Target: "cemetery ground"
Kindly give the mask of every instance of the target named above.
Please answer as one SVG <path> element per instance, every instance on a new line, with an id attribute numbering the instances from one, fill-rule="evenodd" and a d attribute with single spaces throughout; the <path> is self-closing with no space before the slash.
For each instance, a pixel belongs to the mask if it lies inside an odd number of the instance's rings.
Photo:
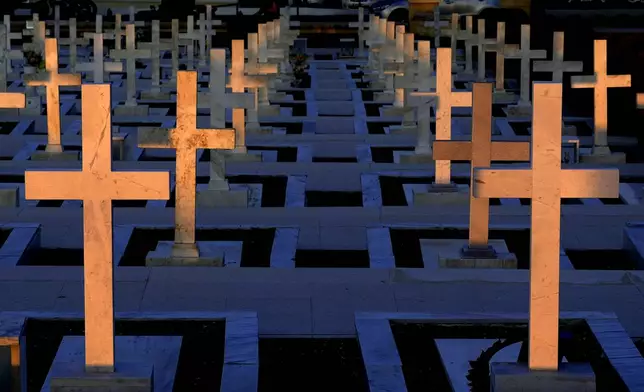
<path id="1" fill-rule="evenodd" d="M 0 30 L 0 45 L 41 52 L 45 67 L 25 66 L 20 50 L 4 50 L 0 63 L 6 86 L 0 97 L 0 232 L 0 390 L 54 391 L 85 383 L 127 380 L 146 390 L 164 391 L 470 391 L 502 391 L 514 369 L 559 369 L 548 383 L 563 390 L 644 391 L 644 267 L 642 189 L 644 170 L 638 139 L 605 118 L 613 113 L 605 90 L 628 90 L 636 104 L 629 76 L 608 73 L 606 41 L 594 40 L 594 63 L 581 66 L 563 55 L 563 33 L 552 35 L 553 47 L 544 52 L 530 47 L 530 26 L 521 26 L 522 42 L 504 42 L 504 25 L 486 34 L 468 19 L 465 30 L 445 29 L 440 47 L 370 14 L 360 23 L 357 11 L 350 13 L 352 34 L 324 37 L 289 12 L 239 38 L 227 36 L 219 22 L 201 15 L 173 24 L 139 23 L 125 9 L 113 20 L 101 20 L 77 38 L 74 21 L 29 19 L 35 27 L 20 33 L 8 19 Z M 591 96 L 586 112 L 572 114 L 567 105 L 569 92 Z M 571 89 L 561 89 L 562 74 L 574 73 Z M 292 51 L 308 53 L 300 73 Z M 103 366 L 104 377 L 86 369 Z"/>

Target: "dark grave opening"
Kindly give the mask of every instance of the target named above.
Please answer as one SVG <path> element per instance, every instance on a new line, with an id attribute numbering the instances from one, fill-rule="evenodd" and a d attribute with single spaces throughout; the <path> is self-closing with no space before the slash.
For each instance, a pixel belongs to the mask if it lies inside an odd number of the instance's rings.
<path id="1" fill-rule="evenodd" d="M 373 103 L 364 103 L 366 114 L 369 117 L 380 117 L 380 108 L 384 106 L 385 106 L 385 104 Z"/>
<path id="2" fill-rule="evenodd" d="M 181 336 L 182 340 L 173 392 L 220 390 L 223 367 L 225 340 L 225 321 L 221 320 L 117 320 L 115 322 L 115 336 Z M 27 391 L 40 391 L 64 336 L 84 336 L 84 324 L 82 320 L 59 319 L 53 320 L 35 319 L 29 318 L 25 324 L 26 347 L 28 383 Z"/>
<path id="3" fill-rule="evenodd" d="M 356 157 L 313 157 L 311 162 L 317 163 L 315 162 L 324 163 L 357 163 L 358 161 Z"/>
<path id="4" fill-rule="evenodd" d="M 515 135 L 520 136 L 530 136 L 531 132 L 530 134 L 529 128 L 532 128 L 531 122 L 518 122 L 510 121 L 512 122 L 508 122 L 515 134 Z"/>
<path id="5" fill-rule="evenodd" d="M 294 101 L 304 101 L 306 100 L 306 96 L 304 91 L 293 90 L 288 92 L 287 95 L 291 95 L 292 96 Z"/>
<path id="6" fill-rule="evenodd" d="M 286 201 L 286 192 L 288 177 L 284 176 L 272 176 L 250 175 L 240 175 L 227 177 L 229 184 L 262 184 L 262 194 L 261 207 L 285 207 Z M 175 208 L 175 189 L 171 193 L 170 198 L 166 204 L 167 208 Z M 197 184 L 207 184 L 210 178 L 206 176 L 197 176 Z"/>
<path id="7" fill-rule="evenodd" d="M 385 134 L 385 127 L 388 127 L 394 125 L 400 125 L 400 122 L 383 122 L 380 121 L 376 122 L 367 122 L 367 127 L 369 135 L 370 134 Z"/>
<path id="8" fill-rule="evenodd" d="M 355 70 L 360 69 L 361 66 L 356 64 L 348 64 L 344 66 L 348 70 Z"/>
<path id="9" fill-rule="evenodd" d="M 64 151 L 76 151 L 81 152 L 82 150 L 82 146 L 78 145 L 66 145 L 62 147 Z M 45 151 L 46 149 L 46 145 L 38 145 L 36 149 L 36 151 Z"/>
<path id="10" fill-rule="evenodd" d="M 297 162 L 297 147 L 268 146 L 247 146 L 248 151 L 277 151 L 277 162 Z M 205 150 L 201 156 L 198 162 L 210 162 L 210 150 Z"/>
<path id="11" fill-rule="evenodd" d="M 0 156 L 0 161 L 6 161 L 13 160 L 13 157 L 11 156 Z"/>
<path id="12" fill-rule="evenodd" d="M 402 364 L 403 373 L 408 391 L 412 392 L 432 390 L 441 391 L 451 390 L 449 380 L 440 358 L 440 354 L 435 339 L 498 339 L 471 361 L 467 376 L 473 392 L 490 392 L 489 363 L 495 353 L 506 347 L 517 343 L 521 345 L 518 362 L 527 363 L 527 342 L 528 332 L 526 324 L 516 323 L 474 324 L 456 323 L 406 323 L 393 320 L 390 323 L 396 345 Z M 603 351 L 586 322 L 582 320 L 565 320 L 560 322 L 559 349 L 560 358 L 564 356 L 570 363 L 581 362 L 590 363 L 595 373 L 598 391 L 627 391 L 619 376 L 610 364 Z"/>
<path id="13" fill-rule="evenodd" d="M 314 54 L 313 58 L 315 59 L 313 60 L 333 60 L 333 55 L 331 54 Z"/>
<path id="14" fill-rule="evenodd" d="M 599 199 L 603 204 L 608 205 L 622 205 L 627 204 L 619 197 L 617 198 L 601 198 Z"/>
<path id="15" fill-rule="evenodd" d="M 14 129 L 17 126 L 18 122 L 0 122 L 0 134 L 5 135 L 7 135 L 11 133 Z"/>
<path id="16" fill-rule="evenodd" d="M 621 176 L 620 174 L 620 183 L 625 183 L 640 184 L 644 184 L 644 177 L 640 176 L 635 176 L 627 175 Z"/>
<path id="17" fill-rule="evenodd" d="M 507 105 L 507 104 L 493 104 L 492 107 L 492 116 L 495 117 L 508 117 L 503 109 L 508 106 Z"/>
<path id="18" fill-rule="evenodd" d="M 404 190 L 404 184 L 431 184 L 434 180 L 434 176 L 420 177 L 404 177 L 380 176 L 379 180 L 382 202 L 382 206 L 408 206 L 408 205 Z M 469 185 L 469 178 L 459 177 L 452 177 L 452 182 L 462 185 Z"/>
<path id="19" fill-rule="evenodd" d="M 455 89 L 463 90 L 467 89 L 467 87 L 468 83 L 463 81 L 455 81 L 453 82 Z"/>
<path id="20" fill-rule="evenodd" d="M 295 268 L 370 268 L 370 259 L 368 250 L 323 250 L 297 249 L 295 257 Z"/>
<path id="21" fill-rule="evenodd" d="M 300 117 L 307 116 L 307 107 L 306 103 L 286 102 L 280 102 L 279 105 L 281 107 L 288 107 L 292 108 L 292 116 L 296 117 Z"/>
<path id="22" fill-rule="evenodd" d="M 40 207 L 59 208 L 63 206 L 64 200 L 40 200 L 36 205 L 36 207 Z"/>
<path id="23" fill-rule="evenodd" d="M 593 135 L 593 131 L 592 129 L 586 121 L 564 121 L 565 125 L 574 126 L 576 127 L 576 132 L 577 136 L 591 136 Z"/>
<path id="24" fill-rule="evenodd" d="M 362 196 L 362 192 L 357 191 L 353 192 L 349 191 L 305 191 L 305 207 L 363 207 Z"/>
<path id="25" fill-rule="evenodd" d="M 25 179 L 25 175 L 23 174 L 1 174 L 0 177 L 0 183 L 23 183 L 24 185 Z"/>
<path id="26" fill-rule="evenodd" d="M 144 127 L 148 127 L 157 128 L 162 127 L 163 123 L 153 122 L 148 122 L 142 121 L 140 122 L 114 122 L 113 125 L 121 127 L 131 127 L 135 128 Z"/>
<path id="27" fill-rule="evenodd" d="M 394 163 L 394 151 L 413 151 L 416 149 L 413 147 L 371 147 L 372 162 L 377 163 Z"/>
<path id="28" fill-rule="evenodd" d="M 611 146 L 611 151 L 615 153 L 624 153 L 626 157 L 626 163 L 640 163 L 644 162 L 644 149 L 638 144 L 634 145 L 625 145 L 621 146 L 619 145 L 615 146 Z"/>
<path id="29" fill-rule="evenodd" d="M 633 270 L 637 269 L 637 262 L 632 258 L 630 253 L 624 249 L 603 249 L 599 250 L 564 250 L 576 270 Z"/>
<path id="30" fill-rule="evenodd" d="M 167 111 L 166 116 L 175 116 L 177 115 L 176 110 L 176 103 L 162 102 L 149 101 L 143 100 L 147 106 L 151 109 L 166 109 Z"/>
<path id="31" fill-rule="evenodd" d="M 260 122 L 260 125 L 265 126 L 271 126 L 275 128 L 286 128 L 286 134 L 302 134 L 303 126 L 303 122 Z"/>
<path id="32" fill-rule="evenodd" d="M 84 266 L 84 256 L 83 249 L 67 248 L 50 248 L 34 247 L 25 252 L 18 265 L 33 266 Z"/>
<path id="33" fill-rule="evenodd" d="M 469 231 L 466 229 L 444 228 L 428 229 L 396 229 L 390 228 L 390 235 L 395 262 L 397 268 L 424 268 L 420 240 L 425 239 L 458 239 L 463 240 L 468 239 Z M 514 254 L 518 261 L 518 269 L 528 269 L 530 257 L 530 229 L 504 230 L 491 229 L 488 236 L 492 240 L 504 240 L 509 252 Z"/>
<path id="34" fill-rule="evenodd" d="M 295 391 L 318 392 L 338 391 L 365 392 L 369 391 L 369 387 L 359 344 L 356 339 L 345 339 L 335 338 L 327 339 L 279 338 L 275 339 L 259 338 L 259 392 L 278 391 Z"/>
<path id="35" fill-rule="evenodd" d="M 366 89 L 370 87 L 371 83 L 367 81 L 357 81 L 355 82 L 356 88 L 361 89 Z M 374 98 L 370 99 L 373 100 L 373 99 Z"/>
<path id="36" fill-rule="evenodd" d="M 115 208 L 145 208 L 147 204 L 147 200 L 113 200 L 111 205 Z"/>
<path id="37" fill-rule="evenodd" d="M 167 156 L 159 156 L 149 155 L 148 150 L 149 149 L 144 149 L 142 154 L 139 156 L 138 161 L 155 162 L 173 162 L 177 159 L 175 155 Z"/>
<path id="38" fill-rule="evenodd" d="M 361 93 L 363 102 L 373 102 L 374 100 L 374 95 L 375 91 L 373 90 L 361 90 Z M 357 84 L 362 83 L 363 84 L 367 82 L 360 82 L 356 81 L 356 85 L 359 85 Z"/>
<path id="39" fill-rule="evenodd" d="M 253 228 L 249 229 L 196 229 L 196 241 L 242 241 L 241 267 L 269 267 L 275 232 L 275 228 L 262 229 Z M 174 229 L 153 229 L 135 228 L 133 231 L 119 264 L 121 266 L 145 266 L 145 259 L 148 253 L 156 248 L 159 241 L 174 241 Z"/>
<path id="40" fill-rule="evenodd" d="M 12 230 L 10 229 L 0 229 L 0 248 L 2 247 L 8 238 L 11 233 Z"/>

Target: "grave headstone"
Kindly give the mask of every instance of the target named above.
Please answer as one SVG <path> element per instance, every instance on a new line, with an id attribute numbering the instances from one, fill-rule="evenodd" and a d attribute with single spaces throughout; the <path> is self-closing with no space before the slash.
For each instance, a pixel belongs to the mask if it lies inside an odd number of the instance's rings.
<path id="1" fill-rule="evenodd" d="M 93 41 L 93 62 L 81 63 L 76 65 L 76 70 L 80 72 L 91 72 L 93 76 L 93 83 L 98 84 L 104 83 L 104 75 L 113 72 L 123 72 L 123 66 L 121 62 L 106 62 L 104 56 L 104 49 L 103 34 L 90 33 Z"/>
<path id="2" fill-rule="evenodd" d="M 483 19 L 479 19 L 477 27 L 477 82 L 486 82 L 486 62 L 485 58 L 486 52 L 488 52 L 487 48 L 492 45 L 496 44 L 496 39 L 490 39 L 486 38 L 486 21 Z"/>
<path id="3" fill-rule="evenodd" d="M 11 64 L 11 60 L 14 59 L 18 60 L 23 58 L 22 52 L 12 50 L 7 46 L 7 42 L 10 42 L 10 40 L 6 39 L 8 32 L 6 25 L 0 25 L 0 92 L 7 92 L 8 73 L 12 68 Z"/>
<path id="4" fill-rule="evenodd" d="M 127 77 L 126 84 L 126 101 L 124 106 L 118 106 L 114 108 L 115 115 L 131 115 L 146 116 L 148 112 L 148 106 L 142 105 L 137 105 L 136 94 L 137 96 L 136 85 L 136 59 L 149 59 L 152 55 L 149 49 L 137 49 L 135 38 L 135 25 L 129 23 L 126 27 L 126 50 L 111 50 L 110 57 L 115 60 L 125 60 L 126 64 L 126 73 Z"/>
<path id="5" fill-rule="evenodd" d="M 199 42 L 199 33 L 194 30 L 194 15 L 188 15 L 187 19 L 187 23 L 186 32 L 179 34 L 179 41 L 181 46 L 186 46 L 187 56 L 187 69 L 190 70 L 194 69 L 194 48 L 195 42 Z"/>
<path id="6" fill-rule="evenodd" d="M 161 76 L 160 72 L 161 62 L 161 52 L 164 50 L 173 50 L 172 55 L 173 63 L 178 54 L 175 51 L 175 39 L 169 42 L 161 42 L 160 37 L 160 22 L 157 20 L 153 20 L 151 28 L 151 42 L 147 43 L 141 43 L 139 46 L 140 49 L 146 49 L 151 51 L 151 65 L 152 69 L 151 76 L 151 87 L 150 91 L 141 92 L 141 99 L 157 100 L 170 100 L 170 92 L 161 91 Z M 175 23 L 173 19 L 173 38 L 175 31 Z M 178 70 L 173 69 L 173 76 Z"/>
<path id="7" fill-rule="evenodd" d="M 69 37 L 67 38 L 60 39 L 59 44 L 61 45 L 65 45 L 69 47 L 69 66 L 70 72 L 75 72 L 76 70 L 78 53 L 76 48 L 80 45 L 86 45 L 90 42 L 86 39 L 81 39 L 77 37 L 77 26 L 75 18 L 71 18 L 68 23 L 69 27 Z"/>
<path id="8" fill-rule="evenodd" d="M 506 33 L 505 22 L 497 22 L 497 31 L 495 43 L 485 45 L 485 52 L 496 52 L 496 70 L 494 99 L 500 102 L 513 101 L 515 100 L 515 96 L 505 90 L 505 59 L 507 53 L 514 53 L 519 49 L 518 45 L 510 44 L 506 44 L 505 39 Z"/>
<path id="9" fill-rule="evenodd" d="M 23 37 L 21 33 L 11 33 L 11 19 L 10 15 L 4 15 L 3 21 L 6 31 L 6 38 L 5 51 L 7 51 L 7 55 L 5 57 L 7 60 L 5 64 L 7 70 L 7 74 L 12 74 L 14 71 L 13 66 L 11 60 L 16 60 L 24 58 L 21 51 L 12 51 L 12 40 L 21 40 Z"/>

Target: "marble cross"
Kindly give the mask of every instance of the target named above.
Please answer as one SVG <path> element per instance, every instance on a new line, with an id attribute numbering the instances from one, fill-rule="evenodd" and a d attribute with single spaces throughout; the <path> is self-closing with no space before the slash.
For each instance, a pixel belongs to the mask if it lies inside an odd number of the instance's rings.
<path id="1" fill-rule="evenodd" d="M 121 14 L 115 14 L 115 19 L 114 30 L 109 31 L 104 34 L 104 39 L 115 40 L 115 50 L 122 50 L 122 37 L 127 34 L 123 29 L 122 16 Z M 98 24 L 97 29 L 98 31 Z"/>
<path id="2" fill-rule="evenodd" d="M 46 99 L 47 109 L 47 131 L 48 139 L 46 149 L 47 152 L 62 152 L 61 137 L 60 93 L 59 86 L 77 86 L 81 85 L 81 76 L 77 74 L 59 74 L 57 40 L 54 38 L 49 38 L 45 40 L 45 66 L 46 72 L 33 74 L 24 76 L 25 81 L 28 86 L 42 86 L 46 87 L 47 93 Z"/>
<path id="3" fill-rule="evenodd" d="M 443 33 L 444 36 L 450 36 L 450 44 L 452 56 L 453 56 L 452 61 L 452 68 L 456 69 L 456 61 L 457 45 L 457 41 L 461 39 L 460 24 L 460 17 L 458 13 L 452 13 L 451 17 L 450 30 L 448 30 Z"/>
<path id="4" fill-rule="evenodd" d="M 364 20 L 364 9 L 362 6 L 358 8 L 358 22 L 349 22 L 349 27 L 356 28 L 358 29 L 358 45 L 359 53 L 362 54 L 364 50 L 365 31 Z M 279 27 L 279 23 L 276 27 L 277 28 Z"/>
<path id="5" fill-rule="evenodd" d="M 486 39 L 486 21 L 483 19 L 479 19 L 477 27 L 477 82 L 484 82 L 486 78 L 486 62 L 485 58 L 486 52 L 488 52 L 487 48 L 490 47 L 496 43 L 496 39 Z"/>
<path id="6" fill-rule="evenodd" d="M 451 112 L 453 107 L 471 107 L 472 103 L 472 92 L 460 92 L 452 91 L 452 85 L 451 60 L 452 56 L 450 48 L 437 48 L 437 55 L 436 80 L 437 85 L 435 93 L 412 92 L 410 96 L 433 96 L 437 97 L 436 110 L 436 140 L 451 140 Z M 449 185 L 451 182 L 451 174 L 450 176 L 451 162 L 448 160 L 435 160 L 436 170 L 435 179 L 435 183 L 439 185 Z"/>
<path id="7" fill-rule="evenodd" d="M 227 76 L 226 63 L 226 53 L 225 49 L 210 49 L 210 73 L 209 92 L 205 94 L 199 93 L 199 99 L 200 105 L 207 105 L 210 110 L 210 127 L 215 128 L 225 128 L 226 122 L 226 109 L 230 108 L 234 110 L 247 110 L 255 108 L 256 102 L 255 94 L 251 93 L 237 92 L 226 92 L 226 80 Z M 208 187 L 211 190 L 228 190 L 229 188 L 225 175 L 225 161 L 218 150 L 210 150 L 210 177 Z"/>
<path id="8" fill-rule="evenodd" d="M 179 34 L 180 45 L 185 45 L 187 48 L 187 66 L 190 71 L 194 68 L 194 45 L 195 41 L 199 41 L 199 33 L 194 30 L 194 15 L 188 15 L 187 20 L 187 32 Z"/>
<path id="9" fill-rule="evenodd" d="M 76 70 L 82 72 L 93 72 L 93 83 L 98 84 L 104 83 L 104 77 L 105 73 L 116 72 L 123 72 L 123 66 L 121 62 L 106 62 L 104 58 L 104 47 L 103 34 L 92 33 L 93 49 L 93 56 L 94 60 L 93 62 L 81 63 L 76 66 Z"/>
<path id="10" fill-rule="evenodd" d="M 524 24 L 526 25 L 521 25 L 521 43 L 519 49 L 507 49 L 505 55 L 507 59 L 520 59 L 521 62 L 520 67 L 520 96 L 519 105 L 530 105 L 530 94 L 531 60 L 536 59 L 545 59 L 548 53 L 544 50 L 532 50 L 530 44 L 530 25 Z"/>
<path id="11" fill-rule="evenodd" d="M 151 65 L 152 69 L 151 76 L 151 91 L 153 94 L 157 94 L 161 92 L 161 77 L 160 72 L 161 52 L 164 50 L 172 50 L 173 67 L 175 62 L 175 60 L 178 66 L 178 54 L 175 50 L 174 44 L 176 43 L 175 28 L 178 29 L 178 20 L 174 19 L 172 23 L 173 33 L 173 38 L 171 42 L 161 42 L 160 37 L 160 24 L 159 20 L 153 20 L 151 28 L 151 42 L 141 43 L 139 46 L 140 49 L 146 49 L 151 51 Z M 178 69 L 173 68 L 173 79 Z"/>
<path id="12" fill-rule="evenodd" d="M 437 140 L 433 144 L 433 156 L 435 160 L 464 161 L 471 161 L 472 175 L 470 179 L 470 196 L 469 249 L 478 250 L 488 249 L 489 229 L 489 199 L 483 198 L 475 198 L 472 191 L 475 185 L 473 181 L 473 172 L 475 168 L 489 168 L 492 161 L 530 161 L 530 144 L 526 142 L 500 141 L 492 142 L 491 137 L 493 123 L 492 110 L 492 97 L 493 87 L 492 83 L 474 83 L 472 95 L 472 141 Z"/>
<path id="13" fill-rule="evenodd" d="M 21 51 L 16 51 L 12 50 L 12 40 L 20 40 L 23 38 L 21 33 L 11 33 L 11 20 L 10 15 L 4 15 L 3 23 L 5 27 L 6 31 L 5 48 L 6 54 L 5 56 L 6 60 L 5 64 L 7 73 L 13 73 L 13 68 L 11 60 L 16 59 L 16 60 L 21 59 L 24 57 Z"/>
<path id="14" fill-rule="evenodd" d="M 82 200 L 83 204 L 85 317 L 85 358 L 87 371 L 114 372 L 114 326 L 113 231 L 112 200 L 167 200 L 169 196 L 169 173 L 157 172 L 112 172 L 112 147 L 109 85 L 82 85 L 82 170 L 54 171 L 25 171 L 25 198 L 29 200 Z"/>
<path id="15" fill-rule="evenodd" d="M 88 41 L 85 39 L 79 39 L 77 36 L 77 26 L 75 18 L 71 18 L 68 23 L 69 25 L 69 38 L 64 38 L 59 40 L 59 45 L 65 45 L 69 46 L 69 67 L 71 72 L 75 72 L 77 63 L 77 45 L 87 45 Z"/>
<path id="16" fill-rule="evenodd" d="M 431 91 L 434 87 L 428 75 L 432 74 L 431 53 L 431 45 L 430 41 L 418 41 L 418 60 L 419 88 L 418 92 L 411 92 L 409 95 L 411 104 L 417 107 L 417 143 L 415 149 L 415 155 L 432 155 L 431 136 L 432 138 L 430 114 L 432 104 L 435 104 L 437 93 Z"/>
<path id="17" fill-rule="evenodd" d="M 199 55 L 199 67 L 203 67 L 206 66 L 207 53 L 206 44 L 206 33 L 205 18 L 205 14 L 201 13 L 199 16 L 198 24 L 199 28 L 197 35 L 198 35 Z"/>
<path id="18" fill-rule="evenodd" d="M 551 61 L 535 61 L 533 64 L 533 72 L 545 72 L 552 73 L 552 82 L 559 83 L 563 83 L 563 72 L 583 72 L 583 62 L 579 61 L 564 61 L 564 32 L 555 32 L 553 39 L 553 53 Z"/>
<path id="19" fill-rule="evenodd" d="M 532 160 L 530 169 L 501 169 L 475 168 L 473 178 L 473 193 L 475 198 L 533 198 L 531 209 L 529 339 L 529 369 L 534 370 L 558 370 L 559 319 L 561 212 L 561 198 L 619 198 L 619 170 L 561 169 L 562 84 L 556 83 L 537 83 L 533 86 L 533 103 Z"/>
<path id="20" fill-rule="evenodd" d="M 466 18 L 466 29 L 459 35 L 465 42 L 465 57 L 466 63 L 464 72 L 469 75 L 474 75 L 473 64 L 473 47 L 477 45 L 478 39 L 478 35 L 473 33 L 473 16 L 469 15 Z"/>
<path id="21" fill-rule="evenodd" d="M 607 116 L 608 108 L 608 88 L 623 88 L 631 86 L 631 75 L 607 75 L 607 40 L 594 40 L 594 76 L 575 76 L 571 77 L 571 87 L 576 89 L 579 88 L 590 88 L 594 89 L 594 138 L 592 154 L 599 155 L 610 154 L 608 146 L 607 128 L 608 124 Z"/>
<path id="22" fill-rule="evenodd" d="M 23 52 L 11 50 L 7 45 L 8 40 L 6 38 L 8 34 L 8 30 L 6 25 L 0 25 L 0 92 L 7 92 L 7 74 L 11 69 L 11 59 L 23 59 Z"/>
<path id="23" fill-rule="evenodd" d="M 61 6 L 57 5 L 54 8 L 54 20 L 52 24 L 54 25 L 54 38 L 61 40 L 60 39 L 60 27 L 62 26 L 69 25 L 69 21 L 61 21 L 60 16 L 60 7 Z"/>
<path id="24" fill-rule="evenodd" d="M 148 59 L 152 56 L 149 49 L 136 49 L 135 34 L 135 25 L 129 23 L 126 27 L 126 50 L 112 50 L 110 53 L 110 57 L 115 60 L 126 60 L 127 83 L 126 90 L 127 98 L 125 104 L 127 106 L 136 106 L 136 59 Z"/>
<path id="25" fill-rule="evenodd" d="M 518 45 L 510 45 L 505 43 L 505 22 L 497 22 L 497 32 L 496 39 L 494 44 L 488 44 L 484 46 L 486 52 L 496 52 L 496 80 L 495 91 L 500 92 L 505 92 L 505 83 L 504 79 L 505 73 L 505 59 L 506 53 L 516 51 L 519 49 Z"/>
<path id="26" fill-rule="evenodd" d="M 176 129 L 144 129 L 139 131 L 139 148 L 171 148 L 176 150 L 176 178 L 175 195 L 176 199 L 175 216 L 175 239 L 172 251 L 174 257 L 199 258 L 199 252 L 195 239 L 196 225 L 196 154 L 198 149 L 233 149 L 235 145 L 235 131 L 231 129 L 197 129 L 197 73 L 193 71 L 179 71 L 178 75 L 177 88 L 177 117 Z"/>
<path id="27" fill-rule="evenodd" d="M 44 54 L 45 46 L 45 42 L 47 31 L 45 26 L 45 22 L 36 20 L 34 20 L 33 32 L 29 31 L 32 35 L 32 42 L 30 43 L 23 44 L 23 49 L 26 50 L 35 51 L 33 52 Z M 34 19 L 37 19 L 37 14 L 35 14 Z"/>
<path id="28" fill-rule="evenodd" d="M 200 31 L 204 38 L 205 47 L 203 49 L 207 54 L 212 45 L 212 37 L 216 36 L 216 32 L 213 27 L 222 25 L 221 20 L 212 20 L 212 5 L 206 5 L 206 9 L 205 18 L 201 18 L 203 14 L 200 14 L 198 24 Z"/>

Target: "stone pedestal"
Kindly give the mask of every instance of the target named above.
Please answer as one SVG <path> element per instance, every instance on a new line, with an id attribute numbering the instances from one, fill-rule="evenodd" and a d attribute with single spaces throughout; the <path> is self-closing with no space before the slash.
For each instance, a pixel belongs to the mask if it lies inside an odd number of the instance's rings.
<path id="1" fill-rule="evenodd" d="M 269 126 L 262 126 L 258 123 L 256 122 L 250 123 L 252 122 L 248 122 L 247 124 L 246 122 L 246 132 L 250 134 L 272 134 L 273 130 L 273 127 Z"/>
<path id="2" fill-rule="evenodd" d="M 248 206 L 249 191 L 240 189 L 236 190 L 207 190 L 197 191 L 197 205 L 200 207 L 212 208 L 219 207 L 231 207 L 244 208 Z"/>
<path id="3" fill-rule="evenodd" d="M 280 106 L 278 105 L 266 105 L 264 106 L 259 106 L 257 112 L 258 116 L 263 117 L 275 117 L 280 116 Z"/>
<path id="4" fill-rule="evenodd" d="M 262 157 L 261 153 L 256 154 L 252 153 L 247 153 L 249 152 L 244 153 L 226 152 L 225 155 L 225 162 L 262 162 Z"/>
<path id="5" fill-rule="evenodd" d="M 26 99 L 26 103 L 25 108 L 19 110 L 20 115 L 34 116 L 42 114 L 42 101 L 40 96 L 27 96 Z"/>
<path id="6" fill-rule="evenodd" d="M 112 373 L 86 373 L 84 366 L 81 362 L 72 362 L 70 363 L 58 363 L 52 370 L 53 374 L 49 391 L 54 392 L 91 392 L 114 391 L 145 392 L 153 392 L 153 366 L 134 362 L 130 363 L 125 362 L 117 364 L 117 369 Z"/>
<path id="7" fill-rule="evenodd" d="M 455 240 L 445 249 L 441 249 L 438 254 L 438 263 L 441 268 L 469 268 L 492 269 L 518 269 L 518 262 L 516 256 L 508 251 L 505 241 L 501 240 L 488 240 L 488 247 L 480 249 L 468 247 L 467 240 Z"/>
<path id="8" fill-rule="evenodd" d="M 414 109 L 415 108 L 407 107 L 402 106 L 404 107 L 388 106 L 390 107 L 385 107 L 380 109 L 381 116 L 403 116 L 413 111 Z"/>
<path id="9" fill-rule="evenodd" d="M 158 91 L 142 91 L 140 94 L 140 99 L 143 100 L 158 100 L 169 101 L 171 98 L 171 94 L 170 92 Z"/>
<path id="10" fill-rule="evenodd" d="M 419 153 L 404 151 L 398 152 L 394 151 L 394 162 L 402 164 L 433 164 L 434 162 L 432 153 Z"/>
<path id="11" fill-rule="evenodd" d="M 501 91 L 494 91 L 493 96 L 493 103 L 512 103 L 516 102 L 518 98 L 517 94 L 510 92 L 509 93 L 506 89 Z"/>
<path id="12" fill-rule="evenodd" d="M 146 266 L 198 266 L 221 267 L 224 265 L 224 254 L 223 250 L 216 247 L 216 242 L 199 242 L 193 246 L 178 245 L 170 241 L 162 241 L 157 244 L 156 249 L 148 253 L 146 257 Z"/>
<path id="13" fill-rule="evenodd" d="M 34 151 L 31 155 L 31 160 L 36 161 L 78 161 L 80 158 L 80 151 L 64 151 L 60 152 L 44 151 Z"/>
<path id="14" fill-rule="evenodd" d="M 394 93 L 390 92 L 382 92 L 378 93 L 374 93 L 373 98 L 373 102 L 382 103 L 393 103 L 393 102 L 395 98 Z"/>
<path id="15" fill-rule="evenodd" d="M 273 93 L 269 93 L 269 101 L 284 101 L 288 99 L 288 95 L 286 93 L 282 92 L 271 92 Z"/>
<path id="16" fill-rule="evenodd" d="M 19 207 L 19 196 L 20 194 L 18 186 L 7 184 L 2 184 L 0 187 L 0 207 Z"/>
<path id="17" fill-rule="evenodd" d="M 526 364 L 518 363 L 490 363 L 490 376 L 491 392 L 514 392 L 518 391 L 527 392 L 541 392 L 545 391 L 554 392 L 596 392 L 595 375 L 590 365 L 581 363 L 560 363 L 558 371 L 530 371 Z"/>
<path id="18" fill-rule="evenodd" d="M 531 118 L 532 114 L 532 106 L 528 103 L 520 103 L 516 105 L 510 105 L 502 109 L 505 113 L 508 118 Z"/>
<path id="19" fill-rule="evenodd" d="M 451 183 L 446 185 L 440 184 L 429 184 L 425 192 L 413 191 L 413 203 L 415 206 L 424 205 L 467 205 L 469 202 L 469 186 Z"/>
<path id="20" fill-rule="evenodd" d="M 149 115 L 149 107 L 146 105 L 140 105 L 130 106 L 124 105 L 122 106 L 118 106 L 114 107 L 114 116 L 139 116 L 144 117 Z"/>
<path id="21" fill-rule="evenodd" d="M 123 133 L 112 133 L 112 152 L 113 160 L 125 160 L 125 140 L 129 134 Z"/>
<path id="22" fill-rule="evenodd" d="M 389 126 L 389 134 L 400 135 L 415 135 L 418 133 L 418 129 L 417 125 L 407 125 L 401 124 L 403 125 L 395 125 Z"/>
<path id="23" fill-rule="evenodd" d="M 623 152 L 612 153 L 607 147 L 602 149 L 593 149 L 593 153 L 586 155 L 581 155 L 580 159 L 582 163 L 603 164 L 622 164 L 626 163 L 626 156 Z"/>

